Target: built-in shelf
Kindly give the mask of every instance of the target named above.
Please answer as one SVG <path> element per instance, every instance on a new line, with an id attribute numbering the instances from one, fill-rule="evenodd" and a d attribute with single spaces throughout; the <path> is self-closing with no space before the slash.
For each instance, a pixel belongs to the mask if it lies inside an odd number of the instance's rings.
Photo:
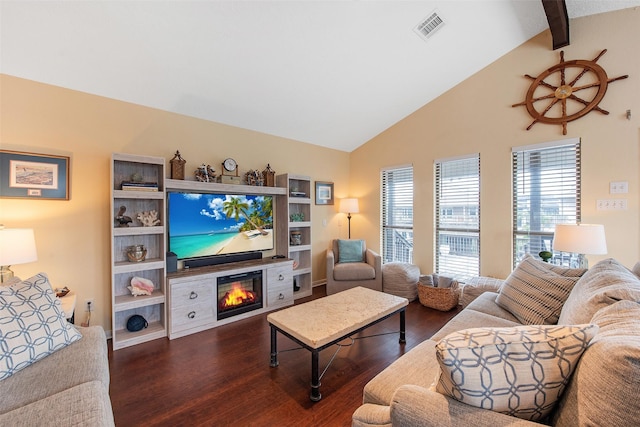
<path id="1" fill-rule="evenodd" d="M 111 234 L 111 282 L 112 304 L 112 341 L 114 350 L 167 336 L 165 287 L 166 275 L 166 228 L 165 217 L 166 213 L 165 192 L 165 158 L 114 153 L 111 160 L 111 197 L 110 210 Z M 134 277 L 144 278 L 152 282 L 155 288 L 151 295 L 132 296 L 128 287 Z M 130 191 L 121 189 L 122 182 L 136 179 L 157 183 L 158 191 Z M 149 323 L 148 327 L 136 332 L 127 331 L 127 320 L 134 315 L 140 315 Z M 140 212 L 157 211 L 160 225 L 145 227 L 137 217 Z M 146 248 L 146 258 L 140 262 L 131 262 L 127 256 L 128 247 L 142 245 Z M 132 220 L 126 226 L 121 226 L 114 218 L 125 207 L 124 215 Z"/>
<path id="2" fill-rule="evenodd" d="M 293 292 L 296 299 L 312 295 L 311 241 L 311 179 L 307 176 L 288 174 L 276 176 L 276 186 L 285 188 L 285 197 L 278 197 L 276 201 L 277 211 L 277 228 L 276 239 L 279 253 L 285 255 L 294 260 L 294 265 L 298 265 L 293 272 L 293 277 L 297 291 Z M 302 244 L 298 245 L 291 245 L 291 231 L 299 232 Z M 302 216 L 302 221 L 292 220 L 292 216 Z M 296 193 L 303 193 L 304 197 L 295 196 Z M 287 226 L 279 226 L 283 223 Z"/>
<path id="3" fill-rule="evenodd" d="M 120 295 L 115 297 L 115 305 L 114 309 L 116 312 L 121 311 L 133 309 L 146 306 L 150 304 L 157 304 L 165 302 L 165 296 L 162 292 L 158 291 L 154 291 L 151 295 L 141 295 L 137 296 L 127 295 Z"/>
<path id="4" fill-rule="evenodd" d="M 260 186 L 256 186 L 237 184 L 230 184 L 203 182 L 197 181 L 183 180 L 165 179 L 165 186 L 167 190 L 182 191 L 193 191 L 215 193 L 228 193 L 268 195 L 287 195 L 287 189 L 279 187 Z"/>

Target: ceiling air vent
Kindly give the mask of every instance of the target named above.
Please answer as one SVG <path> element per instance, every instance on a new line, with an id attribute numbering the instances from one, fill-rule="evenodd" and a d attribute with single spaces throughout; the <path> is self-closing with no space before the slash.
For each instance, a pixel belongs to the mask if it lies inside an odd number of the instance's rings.
<path id="1" fill-rule="evenodd" d="M 436 10 L 427 17 L 420 22 L 413 30 L 422 38 L 426 40 L 445 24 L 442 18 Z"/>

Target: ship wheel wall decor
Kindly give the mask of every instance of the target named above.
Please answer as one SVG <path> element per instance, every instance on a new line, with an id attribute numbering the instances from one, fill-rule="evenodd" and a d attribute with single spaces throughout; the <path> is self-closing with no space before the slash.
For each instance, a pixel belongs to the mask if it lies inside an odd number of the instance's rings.
<path id="1" fill-rule="evenodd" d="M 533 80 L 526 94 L 525 101 L 512 105 L 512 107 L 525 106 L 527 110 L 534 120 L 525 130 L 530 130 L 536 123 L 561 124 L 563 128 L 563 135 L 567 135 L 567 123 L 580 118 L 594 110 L 606 115 L 610 113 L 598 106 L 605 94 L 609 83 L 623 79 L 627 79 L 628 75 L 621 76 L 609 79 L 604 69 L 595 62 L 607 52 L 606 48 L 593 60 L 580 60 L 564 61 L 564 51 L 560 51 L 560 62 L 556 65 L 543 72 L 536 78 L 526 74 L 525 77 Z"/>

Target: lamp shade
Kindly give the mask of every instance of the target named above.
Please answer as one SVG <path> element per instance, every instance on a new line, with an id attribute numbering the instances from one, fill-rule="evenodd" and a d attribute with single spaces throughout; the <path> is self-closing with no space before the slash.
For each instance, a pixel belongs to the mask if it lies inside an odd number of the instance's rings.
<path id="1" fill-rule="evenodd" d="M 37 261 L 37 254 L 33 229 L 8 229 L 0 228 L 0 266 L 7 266 L 32 262 Z"/>
<path id="2" fill-rule="evenodd" d="M 589 254 L 598 255 L 607 253 L 607 249 L 604 226 L 599 224 L 559 224 L 556 225 L 553 243 L 553 249 L 557 251 L 581 254 Z"/>
<path id="3" fill-rule="evenodd" d="M 358 199 L 356 198 L 345 198 L 340 200 L 339 212 L 344 213 L 358 213 L 359 211 Z"/>

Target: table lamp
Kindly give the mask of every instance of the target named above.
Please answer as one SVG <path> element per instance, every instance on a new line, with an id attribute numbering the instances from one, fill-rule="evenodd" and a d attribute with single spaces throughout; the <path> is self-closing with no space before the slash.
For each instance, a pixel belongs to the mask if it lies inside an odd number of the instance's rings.
<path id="1" fill-rule="evenodd" d="M 604 226 L 599 224 L 557 224 L 555 230 L 553 242 L 553 249 L 556 251 L 577 253 L 579 262 L 581 268 L 588 268 L 588 261 L 585 255 L 588 254 L 598 255 L 607 253 L 607 248 L 604 229 Z"/>
<path id="2" fill-rule="evenodd" d="M 37 257 L 35 241 L 33 229 L 7 229 L 0 225 L 0 283 L 8 282 L 15 275 L 10 268 L 11 265 L 27 263 L 36 261 Z"/>
<path id="3" fill-rule="evenodd" d="M 350 222 L 352 213 L 359 213 L 359 207 L 357 198 L 345 198 L 340 200 L 339 213 L 347 213 L 348 223 L 348 236 L 350 240 Z"/>

